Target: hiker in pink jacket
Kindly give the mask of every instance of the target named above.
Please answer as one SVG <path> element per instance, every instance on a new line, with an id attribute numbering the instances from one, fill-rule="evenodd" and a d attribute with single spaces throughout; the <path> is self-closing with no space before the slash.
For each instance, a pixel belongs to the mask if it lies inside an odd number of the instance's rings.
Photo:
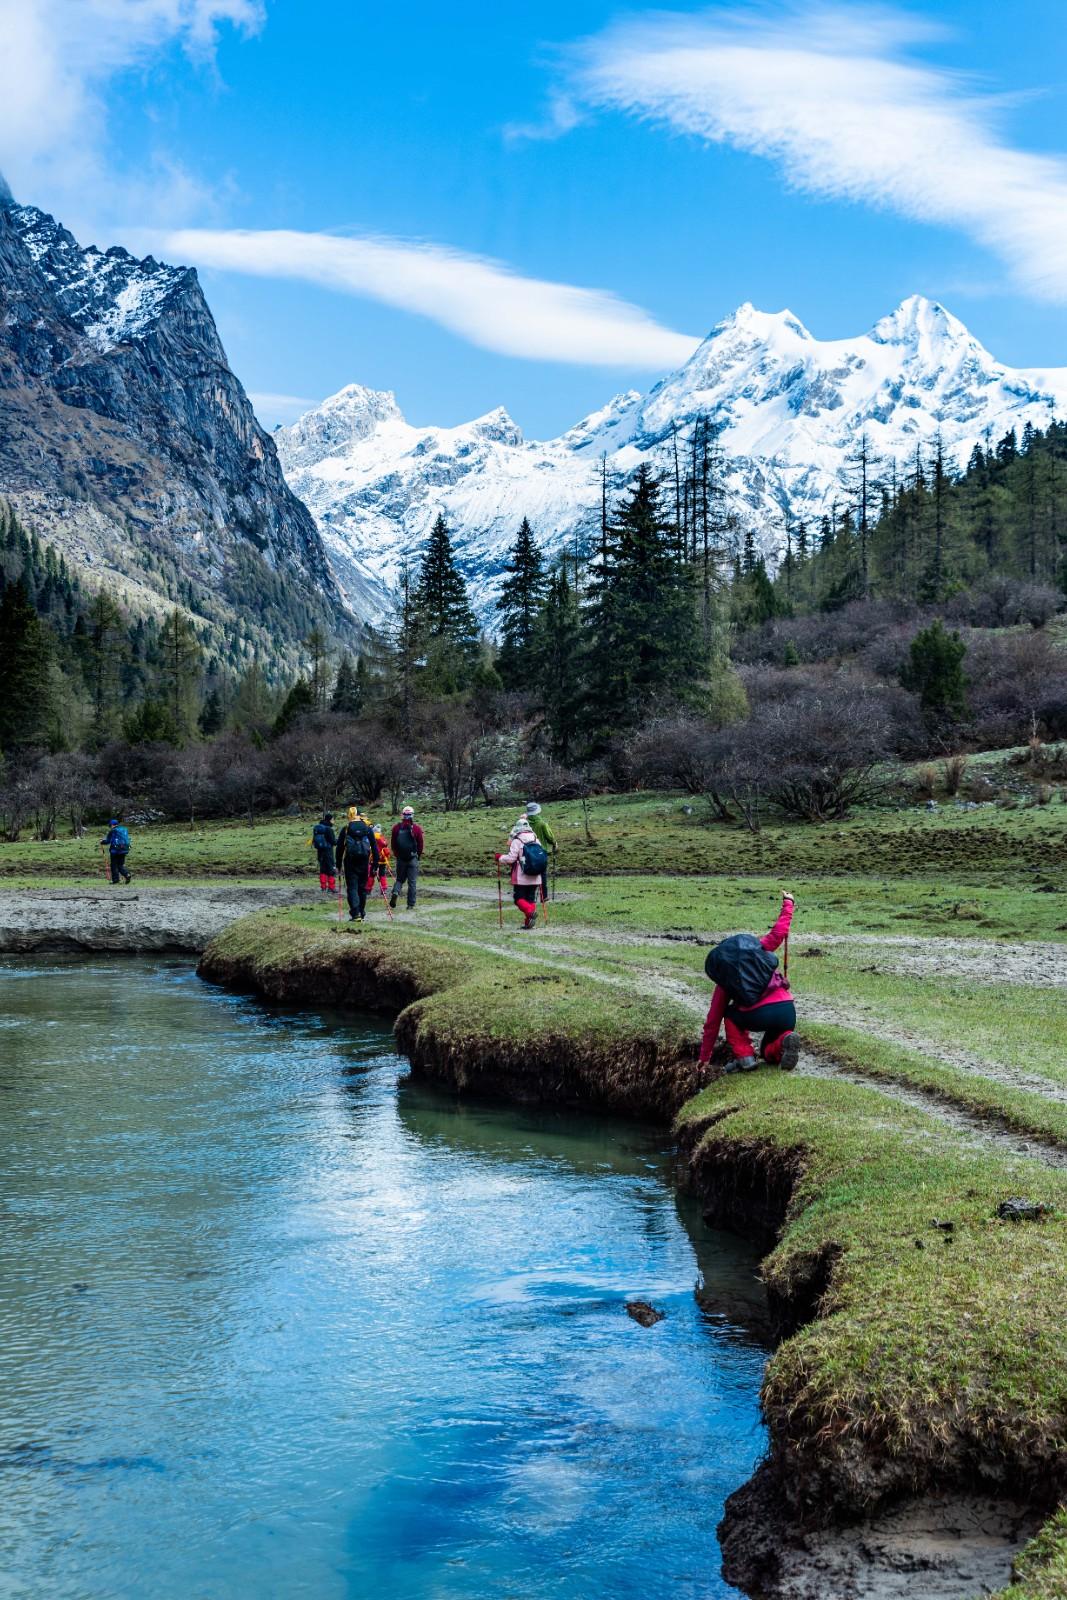
<path id="1" fill-rule="evenodd" d="M 524 918 L 523 931 L 534 929 L 537 919 L 537 898 L 541 883 L 541 873 L 531 874 L 523 870 L 522 860 L 523 850 L 527 844 L 538 842 L 527 817 L 522 816 L 511 830 L 508 851 L 496 855 L 497 862 L 502 866 L 510 866 L 514 903 Z"/>
<path id="2" fill-rule="evenodd" d="M 725 1034 L 732 1053 L 732 1060 L 724 1070 L 728 1072 L 754 1070 L 757 1066 L 750 1030 L 763 1033 L 760 1051 L 763 1060 L 784 1070 L 795 1069 L 799 1054 L 799 1043 L 796 1036 L 796 1011 L 786 976 L 779 970 L 774 972 L 761 998 L 754 1004 L 738 1005 L 724 987 L 716 985 L 704 1027 L 699 1062 L 705 1066 L 710 1060 L 721 1026 L 725 1021 Z M 786 894 L 778 917 L 771 930 L 758 941 L 769 952 L 775 952 L 787 938 L 794 911 L 794 896 Z"/>

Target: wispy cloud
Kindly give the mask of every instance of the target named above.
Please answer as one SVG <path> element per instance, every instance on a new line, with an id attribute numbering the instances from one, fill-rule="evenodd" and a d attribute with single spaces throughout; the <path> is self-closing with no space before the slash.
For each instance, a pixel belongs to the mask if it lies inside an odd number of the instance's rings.
<path id="1" fill-rule="evenodd" d="M 587 40 L 576 59 L 572 90 L 589 103 L 661 122 L 676 130 L 765 156 L 779 163 L 791 185 L 817 195 L 869 203 L 917 220 L 956 227 L 998 254 L 1028 291 L 1047 300 L 1067 301 L 1067 159 L 1018 149 L 1002 135 L 1005 99 L 982 94 L 958 75 L 915 59 L 914 48 L 937 31 L 915 16 L 849 5 L 835 9 L 719 11 L 697 18 L 658 13 L 631 19 Z"/>
<path id="2" fill-rule="evenodd" d="M 146 219 L 164 212 L 203 210 L 209 191 L 165 153 L 147 157 L 135 179 L 127 181 L 123 162 L 116 163 L 108 146 L 107 85 L 121 72 L 141 67 L 175 44 L 210 67 L 220 26 L 229 24 L 249 33 L 264 20 L 263 0 L 0 0 L 0 164 L 16 196 L 82 211 L 114 197 L 129 215 Z"/>
<path id="3" fill-rule="evenodd" d="M 552 141 L 563 137 L 586 120 L 587 113 L 579 107 L 572 95 L 561 91 L 554 91 L 549 98 L 547 109 L 542 118 L 532 121 L 507 123 L 503 129 L 504 138 L 511 143 Z"/>
<path id="4" fill-rule="evenodd" d="M 260 421 L 268 428 L 272 428 L 279 423 L 289 423 L 294 421 L 313 407 L 317 402 L 311 398 L 281 393 L 259 391 L 249 393 L 249 398 Z"/>
<path id="5" fill-rule="evenodd" d="M 167 254 L 202 265 L 259 276 L 297 278 L 423 315 L 480 347 L 509 356 L 595 365 L 668 369 L 687 359 L 699 341 L 660 325 L 644 311 L 604 291 L 520 276 L 503 263 L 433 244 L 377 236 L 354 238 L 316 232 L 187 229 L 169 233 L 162 244 Z"/>

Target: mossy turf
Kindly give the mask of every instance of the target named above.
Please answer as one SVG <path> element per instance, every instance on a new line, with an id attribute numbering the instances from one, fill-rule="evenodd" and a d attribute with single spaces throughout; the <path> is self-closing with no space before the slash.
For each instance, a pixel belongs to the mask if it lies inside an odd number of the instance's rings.
<path id="1" fill-rule="evenodd" d="M 1022 1553 L 1015 1564 L 1015 1582 L 1007 1589 L 999 1593 L 993 1600 L 1063 1600 L 1067 1593 L 1067 1509 L 1060 1509 Z"/>
<path id="2" fill-rule="evenodd" d="M 1067 1288 L 1067 1176 L 1029 1162 L 1011 1162 L 933 1128 L 925 1116 L 852 1084 L 764 1073 L 713 1084 L 682 1109 L 679 1130 L 699 1137 L 690 1161 L 713 1198 L 723 1175 L 757 1162 L 766 1172 L 787 1174 L 787 1224 L 763 1268 L 769 1287 L 783 1304 L 807 1303 L 813 1282 L 819 1286 L 815 1317 L 780 1346 L 767 1368 L 763 1397 L 775 1451 L 816 1468 L 838 1503 L 859 1510 L 876 1494 L 937 1484 L 987 1482 L 1042 1498 L 1064 1485 L 1067 1438 L 1067 1340 L 1063 1338 L 1062 1307 Z M 999 1202 L 1018 1193 L 1053 1208 L 1044 1222 L 1012 1224 L 996 1218 Z"/>
<path id="3" fill-rule="evenodd" d="M 846 823 L 817 827 L 802 824 L 767 827 L 760 835 L 710 821 L 705 808 L 676 796 L 637 793 L 594 798 L 586 811 L 576 800 L 545 807 L 561 845 L 560 865 L 564 874 L 667 873 L 683 877 L 708 873 L 803 878 L 838 876 L 954 876 L 992 883 L 1000 876 L 1010 888 L 1021 873 L 1037 874 L 1060 889 L 1067 887 L 1067 807 L 1060 804 L 1004 812 L 989 806 L 970 812 L 948 806 L 933 814 L 916 807 L 865 811 Z M 312 871 L 311 813 L 300 817 L 268 818 L 251 827 L 242 821 L 134 827 L 130 866 L 157 876 L 291 876 Z M 449 814 L 426 808 L 419 813 L 427 834 L 426 872 L 443 876 L 477 876 L 492 869 L 492 855 L 518 814 L 511 804 Z M 0 844 L 0 876 L 35 873 L 89 878 L 101 872 L 95 830 L 85 840 Z M 374 819 L 388 822 L 384 809 Z"/>

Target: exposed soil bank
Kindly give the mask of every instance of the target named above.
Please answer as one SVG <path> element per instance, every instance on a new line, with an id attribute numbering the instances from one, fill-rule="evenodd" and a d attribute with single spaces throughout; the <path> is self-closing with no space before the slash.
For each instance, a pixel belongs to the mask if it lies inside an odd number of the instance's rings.
<path id="1" fill-rule="evenodd" d="M 80 889 L 0 890 L 0 951 L 198 953 L 230 923 L 256 910 L 306 901 L 310 896 L 306 886 L 290 888 L 217 885 L 163 888 L 155 884 L 142 888 L 136 882 L 130 887 L 93 886 Z"/>
<path id="2" fill-rule="evenodd" d="M 1009 1582 L 1013 1558 L 1042 1519 L 1009 1496 L 1049 1510 L 1065 1484 L 1051 1457 L 1058 1425 L 1043 1438 L 1003 1432 L 992 1401 L 988 1413 L 946 1374 L 911 1443 L 879 1448 L 878 1430 L 859 1425 L 863 1373 L 857 1372 L 858 1413 L 838 1429 L 824 1423 L 801 1390 L 764 1402 L 772 1443 L 769 1458 L 754 1478 L 731 1498 L 721 1530 L 726 1576 L 756 1600 L 965 1600 Z M 305 935 L 293 925 L 262 917 L 246 929 L 235 929 L 205 953 L 199 968 L 203 976 L 284 1001 L 343 1002 L 399 1014 L 396 1038 L 415 1071 L 464 1091 L 622 1111 L 668 1122 L 695 1089 L 692 1038 L 686 1050 L 675 1039 L 656 1059 L 656 1018 L 619 1012 L 618 1027 L 581 1036 L 553 1025 L 556 979 L 545 975 L 503 988 L 496 964 L 480 972 L 476 956 L 418 941 L 379 943 L 372 937 Z M 727 1107 L 681 1128 L 682 1180 L 701 1198 L 709 1223 L 756 1235 L 770 1252 L 798 1216 L 796 1197 L 807 1176 L 804 1151 L 769 1137 L 739 1137 L 725 1131 L 733 1111 Z M 784 1341 L 801 1329 L 825 1329 L 848 1364 L 848 1318 L 832 1315 L 843 1250 L 836 1244 L 793 1255 L 787 1272 L 768 1270 L 769 1297 L 778 1335 Z M 528 1024 L 505 1038 L 493 1033 L 492 1013 L 504 1005 L 523 1004 Z M 920 1414 L 927 1398 L 914 1388 L 911 1394 Z M 974 1382 L 985 1382 L 977 1360 Z"/>

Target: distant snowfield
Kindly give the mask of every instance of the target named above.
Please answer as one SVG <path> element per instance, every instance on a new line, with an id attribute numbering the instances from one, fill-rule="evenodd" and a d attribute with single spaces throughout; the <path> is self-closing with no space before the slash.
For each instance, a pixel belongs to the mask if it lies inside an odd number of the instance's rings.
<path id="1" fill-rule="evenodd" d="M 747 304 L 716 326 L 687 362 L 648 391 L 620 394 L 556 439 L 528 442 L 503 408 L 456 428 L 415 428 L 404 419 L 392 394 L 352 384 L 274 435 L 287 480 L 318 521 L 339 585 L 362 613 L 386 614 L 404 561 L 415 561 L 438 512 L 444 515 L 477 606 L 488 621 L 504 563 L 524 515 L 549 555 L 581 545 L 599 525 L 602 460 L 615 493 L 642 460 L 673 472 L 674 438 L 683 452 L 695 418 L 704 413 L 721 426 L 726 469 L 726 510 L 755 532 L 759 547 L 773 559 L 784 543 L 786 518 L 811 520 L 854 499 L 856 473 L 849 460 L 864 430 L 879 470 L 905 473 L 940 433 L 947 456 L 962 467 L 977 441 L 1067 415 L 1067 369 L 1028 370 L 1003 367 L 944 307 L 915 295 L 858 338 L 818 342 L 791 312 L 764 313 Z"/>

